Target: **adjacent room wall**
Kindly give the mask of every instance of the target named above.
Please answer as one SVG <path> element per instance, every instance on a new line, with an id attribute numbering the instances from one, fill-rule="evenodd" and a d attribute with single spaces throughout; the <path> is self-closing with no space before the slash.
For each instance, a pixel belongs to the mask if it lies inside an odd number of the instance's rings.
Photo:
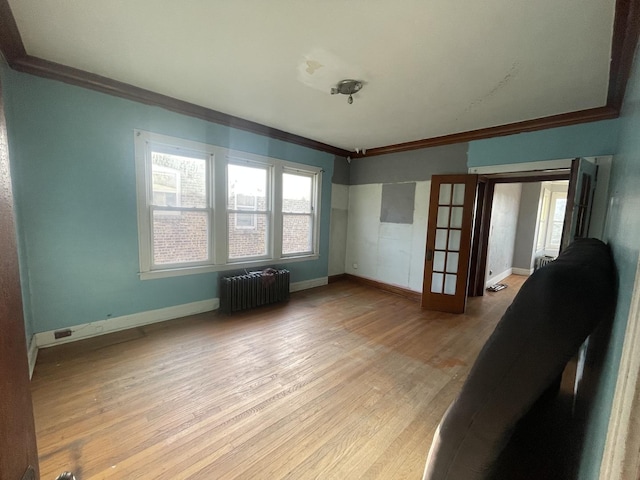
<path id="1" fill-rule="evenodd" d="M 467 143 L 453 145 L 352 160 L 350 173 L 349 202 L 349 216 L 345 272 L 380 282 L 402 287 L 418 292 L 422 291 L 427 222 L 431 178 L 433 174 L 466 173 L 466 159 Z M 397 223 L 380 221 L 387 217 L 381 213 L 384 185 L 396 185 L 408 182 L 408 191 L 415 187 L 412 223 Z"/>
<path id="2" fill-rule="evenodd" d="M 509 276 L 512 272 L 518 218 L 522 185 L 517 183 L 511 184 L 496 184 L 493 199 L 488 247 L 486 273 L 486 286 L 491 285 Z"/>
<path id="3" fill-rule="evenodd" d="M 0 70 L 4 87 L 19 235 L 21 246 L 21 263 L 27 271 L 25 315 L 29 315 L 35 333 L 185 304 L 191 304 L 218 297 L 218 273 L 210 273 L 141 281 L 138 276 L 139 266 L 133 132 L 135 128 L 320 167 L 324 169 L 322 190 L 320 252 L 319 260 L 288 263 L 293 283 L 326 278 L 328 274 L 329 228 L 331 208 L 331 183 L 334 165 L 333 155 L 170 112 L 166 110 L 54 81 L 10 70 L 4 66 Z"/>
<path id="4" fill-rule="evenodd" d="M 527 275 L 533 271 L 534 265 L 534 251 L 537 233 L 538 223 L 538 213 L 541 188 L 541 182 L 530 182 L 522 184 L 520 203 L 516 233 L 515 244 L 513 259 L 513 267 L 514 273 Z"/>

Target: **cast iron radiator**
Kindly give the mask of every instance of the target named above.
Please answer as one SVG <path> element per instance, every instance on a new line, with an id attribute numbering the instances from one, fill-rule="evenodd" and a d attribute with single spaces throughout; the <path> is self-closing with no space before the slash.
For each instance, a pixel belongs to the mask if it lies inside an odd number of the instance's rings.
<path id="1" fill-rule="evenodd" d="M 234 312 L 253 308 L 282 301 L 288 300 L 289 296 L 290 272 L 284 269 L 280 270 L 268 268 L 264 270 L 229 276 L 222 277 L 220 284 L 220 310 L 229 314 Z"/>
<path id="2" fill-rule="evenodd" d="M 536 258 L 535 265 L 535 270 L 537 270 L 542 267 L 550 263 L 555 260 L 556 257 L 548 256 L 543 256 Z"/>

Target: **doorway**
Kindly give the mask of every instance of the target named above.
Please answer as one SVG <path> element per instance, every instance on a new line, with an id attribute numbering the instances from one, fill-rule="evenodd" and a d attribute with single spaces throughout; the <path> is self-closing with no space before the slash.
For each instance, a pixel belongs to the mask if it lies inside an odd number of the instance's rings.
<path id="1" fill-rule="evenodd" d="M 568 187 L 572 172 L 568 169 L 560 169 L 549 172 L 528 172 L 492 174 L 481 176 L 479 182 L 471 257 L 469 281 L 467 292 L 468 296 L 482 296 L 488 283 L 494 281 L 499 281 L 501 275 L 505 275 L 509 267 L 505 268 L 504 259 L 509 257 L 509 252 L 501 251 L 501 246 L 492 241 L 492 218 L 494 214 L 504 215 L 508 208 L 509 199 L 514 197 L 513 189 L 508 189 L 509 185 L 527 186 L 526 190 L 531 190 L 530 185 L 538 186 L 564 183 Z M 497 271 L 493 265 L 487 266 L 492 252 L 495 261 L 496 252 L 500 252 L 495 264 L 499 266 Z M 498 211 L 494 212 L 494 200 L 496 200 L 496 191 L 498 191 L 498 198 L 505 197 L 504 201 L 497 203 Z M 534 231 L 532 237 L 535 237 L 537 251 L 537 233 L 540 228 L 539 224 L 533 226 Z M 494 227 L 493 236 L 494 241 L 502 232 L 496 232 Z M 536 207 L 536 222 L 538 212 L 543 209 L 541 204 Z M 514 236 L 517 232 L 512 224 L 509 230 Z M 502 238 L 500 243 L 509 241 L 509 238 Z M 568 204 L 565 209 L 565 218 L 568 210 Z M 548 218 L 545 216 L 545 227 Z M 547 212 L 550 205 L 546 204 Z"/>

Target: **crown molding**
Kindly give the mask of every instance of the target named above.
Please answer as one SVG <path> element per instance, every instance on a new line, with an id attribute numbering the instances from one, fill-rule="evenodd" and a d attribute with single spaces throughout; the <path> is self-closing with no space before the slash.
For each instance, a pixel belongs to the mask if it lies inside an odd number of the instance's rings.
<path id="1" fill-rule="evenodd" d="M 584 123 L 615 118 L 619 117 L 619 110 L 606 106 L 556 115 L 508 124 L 425 139 L 399 144 L 367 149 L 366 157 L 400 152 L 471 141 L 515 134 Z M 357 155 L 351 154 L 351 158 L 360 158 L 366 156 L 361 154 Z"/>
<path id="2" fill-rule="evenodd" d="M 23 72 L 60 81 L 146 104 L 155 105 L 178 113 L 310 148 L 343 157 L 361 158 L 366 156 L 304 137 L 154 92 L 98 75 L 28 55 L 24 46 L 16 23 L 7 0 L 0 0 L 0 50 L 11 68 Z M 640 31 L 640 0 L 616 0 L 607 104 L 600 107 L 458 133 L 397 144 L 367 149 L 366 157 L 407 151 L 539 130 L 615 118 L 619 116 L 632 66 Z"/>

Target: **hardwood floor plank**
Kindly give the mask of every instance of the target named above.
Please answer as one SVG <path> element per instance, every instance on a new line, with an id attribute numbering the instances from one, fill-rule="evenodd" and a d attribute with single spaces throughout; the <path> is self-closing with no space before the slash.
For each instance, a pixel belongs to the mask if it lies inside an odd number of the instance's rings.
<path id="1" fill-rule="evenodd" d="M 458 315 L 422 311 L 416 302 L 345 280 L 322 287 L 293 294 L 289 302 L 231 316 L 211 312 L 42 350 L 34 373 L 32 387 L 42 478 L 53 478 L 62 470 L 73 470 L 84 480 L 123 478 L 161 480 L 168 479 L 379 479 L 420 478 L 433 432 L 446 408 L 459 390 L 477 354 L 522 283 L 522 276 L 505 279 L 509 289 L 469 300 L 467 313 Z"/>

